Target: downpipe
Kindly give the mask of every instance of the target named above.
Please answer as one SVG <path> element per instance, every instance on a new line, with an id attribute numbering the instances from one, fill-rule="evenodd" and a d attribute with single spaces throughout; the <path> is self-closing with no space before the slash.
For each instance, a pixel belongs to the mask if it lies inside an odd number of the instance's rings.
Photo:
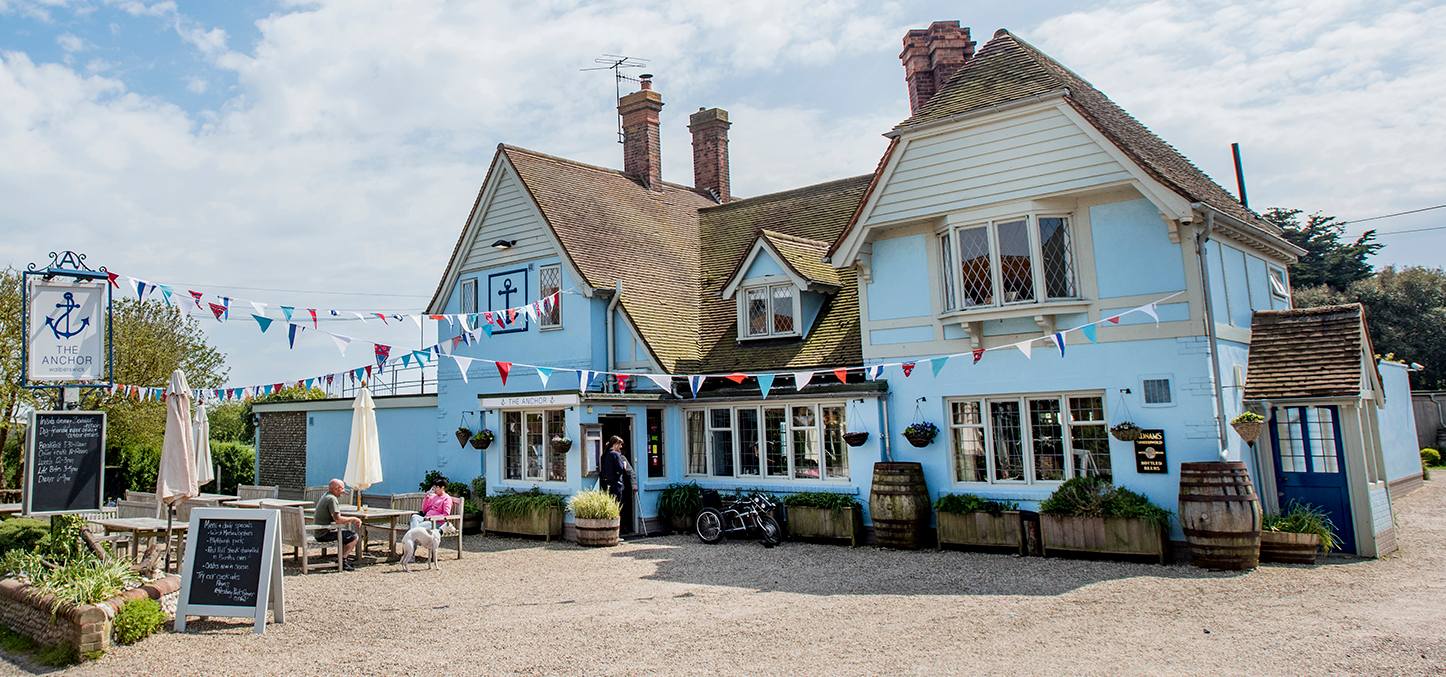
<path id="1" fill-rule="evenodd" d="M 1196 252 L 1199 265 L 1202 285 L 1205 327 L 1211 360 L 1213 379 L 1213 387 L 1216 403 L 1216 419 L 1221 461 L 1228 457 L 1228 441 L 1225 416 L 1225 403 L 1219 357 L 1219 351 L 1208 266 L 1205 251 L 1205 245 L 1209 240 L 1215 226 L 1215 213 L 1213 208 L 1198 202 L 1195 206 L 1205 212 L 1205 226 L 1195 234 Z M 1259 469 L 1258 452 L 1255 452 L 1256 465 Z"/>

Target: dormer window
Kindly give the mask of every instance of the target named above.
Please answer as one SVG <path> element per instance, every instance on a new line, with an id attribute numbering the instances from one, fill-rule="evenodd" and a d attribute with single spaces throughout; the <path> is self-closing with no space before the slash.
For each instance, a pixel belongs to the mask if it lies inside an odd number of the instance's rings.
<path id="1" fill-rule="evenodd" d="M 742 287 L 739 294 L 740 327 L 744 330 L 739 334 L 741 339 L 756 339 L 798 336 L 801 323 L 799 316 L 798 289 L 790 281 L 779 284 L 761 284 Z"/>
<path id="2" fill-rule="evenodd" d="M 1073 266 L 1072 241 L 1069 218 L 1065 216 L 1029 215 L 954 227 L 939 235 L 943 279 L 940 286 L 945 311 L 1035 303 L 1040 300 L 1049 301 L 1076 299 L 1078 295 Z"/>

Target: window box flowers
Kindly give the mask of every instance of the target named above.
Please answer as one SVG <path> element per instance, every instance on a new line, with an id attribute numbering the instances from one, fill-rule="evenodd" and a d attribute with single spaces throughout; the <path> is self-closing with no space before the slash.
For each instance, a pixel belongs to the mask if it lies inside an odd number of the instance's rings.
<path id="1" fill-rule="evenodd" d="M 1171 513 L 1151 503 L 1144 495 L 1116 486 L 1101 478 L 1091 476 L 1074 478 L 1065 482 L 1040 505 L 1041 537 L 1045 552 L 1076 552 L 1120 556 L 1149 556 L 1164 564 L 1166 554 L 1166 531 Z"/>
<path id="2" fill-rule="evenodd" d="M 573 440 L 564 436 L 556 436 L 551 438 L 550 443 L 554 452 L 559 453 L 565 453 L 570 450 L 573 444 Z"/>
<path id="3" fill-rule="evenodd" d="M 489 447 L 496 437 L 490 429 L 483 429 L 470 437 L 470 442 L 473 448 L 479 450 L 484 450 Z"/>
<path id="4" fill-rule="evenodd" d="M 1110 434 L 1120 441 L 1132 442 L 1138 439 L 1141 433 L 1141 429 L 1138 425 L 1131 421 L 1124 421 L 1110 428 Z"/>
<path id="5" fill-rule="evenodd" d="M 1010 549 L 1024 554 L 1021 521 L 1017 504 L 1011 501 L 995 501 L 968 494 L 944 494 L 935 503 L 939 550 L 948 545 L 994 549 Z"/>
<path id="6" fill-rule="evenodd" d="M 521 535 L 542 536 L 547 540 L 561 536 L 563 528 L 563 512 L 566 507 L 566 500 L 561 496 L 543 493 L 535 488 L 530 491 L 505 493 L 489 496 L 484 505 L 484 534 L 488 531 Z"/>
<path id="7" fill-rule="evenodd" d="M 1264 418 L 1261 414 L 1250 411 L 1245 411 L 1231 420 L 1232 427 L 1241 438 L 1248 443 L 1253 444 L 1257 441 L 1264 427 Z"/>
<path id="8" fill-rule="evenodd" d="M 787 530 L 790 538 L 808 538 L 846 540 L 852 546 L 856 546 L 863 532 L 861 510 L 857 500 L 853 495 L 827 492 L 803 492 L 787 496 L 783 501 L 787 511 Z"/>
<path id="9" fill-rule="evenodd" d="M 930 445 L 937 436 L 938 432 L 938 428 L 935 424 L 925 421 L 912 423 L 904 429 L 902 434 L 909 443 L 915 447 L 922 448 Z"/>

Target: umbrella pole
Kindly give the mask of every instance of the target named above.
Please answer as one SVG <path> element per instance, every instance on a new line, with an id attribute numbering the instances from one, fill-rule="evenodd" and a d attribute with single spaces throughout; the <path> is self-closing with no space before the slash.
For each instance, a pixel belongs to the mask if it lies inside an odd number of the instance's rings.
<path id="1" fill-rule="evenodd" d="M 166 539 L 165 545 L 166 551 L 166 556 L 163 571 L 169 572 L 171 561 L 171 549 L 172 525 L 175 509 L 173 504 L 168 504 L 167 518 Z"/>

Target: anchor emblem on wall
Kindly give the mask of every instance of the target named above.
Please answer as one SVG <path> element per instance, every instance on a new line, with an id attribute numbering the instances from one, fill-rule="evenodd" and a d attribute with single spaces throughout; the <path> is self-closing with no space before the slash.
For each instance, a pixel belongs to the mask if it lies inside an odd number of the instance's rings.
<path id="1" fill-rule="evenodd" d="M 46 325 L 53 333 L 56 339 L 71 338 L 83 332 L 88 328 L 90 321 L 89 317 L 80 318 L 78 327 L 72 319 L 75 310 L 81 308 L 81 304 L 74 302 L 74 296 L 72 292 L 65 292 L 63 296 L 65 302 L 56 304 L 55 307 L 63 311 L 59 316 L 46 316 L 45 321 Z M 60 328 L 63 321 L 64 329 Z"/>

